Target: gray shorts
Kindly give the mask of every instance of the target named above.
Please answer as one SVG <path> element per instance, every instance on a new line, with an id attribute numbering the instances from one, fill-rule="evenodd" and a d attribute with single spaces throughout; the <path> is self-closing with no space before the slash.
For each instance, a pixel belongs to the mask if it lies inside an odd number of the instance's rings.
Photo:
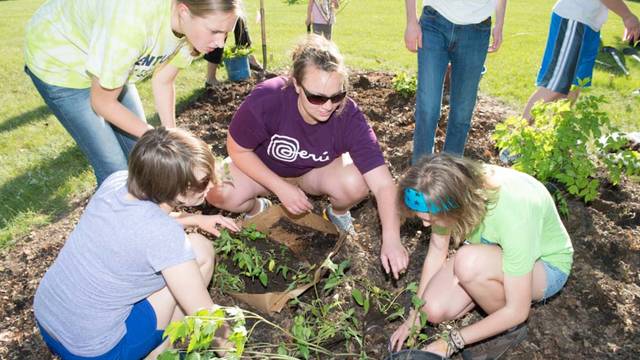
<path id="1" fill-rule="evenodd" d="M 331 40 L 332 32 L 332 24 L 313 23 L 313 32 L 318 35 L 324 36 L 327 40 Z"/>

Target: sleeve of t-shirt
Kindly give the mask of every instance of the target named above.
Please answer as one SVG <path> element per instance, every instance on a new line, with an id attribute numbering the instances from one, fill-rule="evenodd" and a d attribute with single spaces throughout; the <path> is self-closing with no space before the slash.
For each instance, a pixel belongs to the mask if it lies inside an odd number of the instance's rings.
<path id="1" fill-rule="evenodd" d="M 185 44 L 176 53 L 168 63 L 180 69 L 183 69 L 189 66 L 192 62 L 194 58 L 191 54 L 192 49 L 189 45 Z"/>
<path id="2" fill-rule="evenodd" d="M 86 71 L 98 78 L 101 86 L 107 89 L 113 89 L 123 86 L 128 79 L 133 66 L 143 52 L 147 35 L 145 26 L 141 19 L 135 16 L 136 11 L 132 11 L 129 7 L 136 6 L 126 1 L 102 1 L 100 14 L 96 19 L 90 40 L 86 64 Z"/>
<path id="3" fill-rule="evenodd" d="M 269 136 L 266 128 L 265 121 L 262 114 L 261 107 L 256 98 L 250 95 L 240 106 L 234 115 L 229 126 L 229 132 L 232 138 L 241 146 L 248 149 L 254 149 L 259 145 L 268 139 Z"/>
<path id="4" fill-rule="evenodd" d="M 362 175 L 367 173 L 367 172 L 385 164 L 384 157 L 374 132 L 367 122 L 363 113 L 357 107 L 352 109 L 345 122 L 346 128 L 343 134 L 346 147 L 346 151 L 348 151 L 355 165 Z"/>
<path id="5" fill-rule="evenodd" d="M 530 209 L 522 209 L 522 211 L 513 211 L 509 219 L 504 219 L 501 224 L 503 241 L 500 243 L 503 251 L 503 263 L 502 267 L 505 274 L 513 276 L 520 276 L 532 271 L 536 260 L 534 257 L 536 243 L 541 238 L 542 227 L 539 218 L 539 214 L 532 214 Z"/>
<path id="6" fill-rule="evenodd" d="M 157 272 L 161 271 L 172 266 L 177 265 L 195 259 L 195 255 L 192 250 L 190 242 L 182 227 L 178 223 L 171 219 L 167 219 L 163 223 L 155 224 L 149 233 L 147 252 L 147 260 L 151 267 Z"/>

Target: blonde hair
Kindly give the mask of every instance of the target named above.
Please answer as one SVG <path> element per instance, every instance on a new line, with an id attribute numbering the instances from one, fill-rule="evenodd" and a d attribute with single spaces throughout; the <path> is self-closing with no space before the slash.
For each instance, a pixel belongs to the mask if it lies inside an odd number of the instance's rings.
<path id="1" fill-rule="evenodd" d="M 487 212 L 495 203 L 497 199 L 497 189 L 489 189 L 486 184 L 486 179 L 483 166 L 479 163 L 463 158 L 442 153 L 424 156 L 418 163 L 407 170 L 400 181 L 398 200 L 403 208 L 410 211 L 404 203 L 404 189 L 412 188 L 422 193 L 432 202 L 450 201 L 456 206 L 440 213 L 431 215 L 435 219 L 441 219 L 450 225 L 454 247 L 458 247 L 482 222 Z"/>
<path id="2" fill-rule="evenodd" d="M 138 140 L 131 153 L 129 160 L 129 171 L 127 185 L 129 193 L 141 200 L 148 200 L 158 204 L 166 203 L 172 206 L 179 205 L 176 200 L 179 195 L 186 195 L 190 192 L 196 193 L 204 191 L 210 182 L 216 183 L 215 160 L 208 146 L 205 142 L 182 129 L 159 127 L 148 131 Z M 198 169 L 205 174 L 205 180 L 198 179 L 195 173 Z"/>
<path id="3" fill-rule="evenodd" d="M 294 79 L 300 85 L 304 79 L 305 73 L 308 66 L 314 66 L 319 69 L 326 72 L 335 72 L 341 75 L 343 79 L 343 90 L 348 90 L 348 72 L 344 64 L 344 60 L 336 44 L 319 35 L 311 34 L 302 39 L 293 50 L 292 55 L 292 65 L 290 73 L 290 79 Z"/>
<path id="4" fill-rule="evenodd" d="M 203 17 L 213 12 L 224 13 L 233 13 L 239 17 L 242 17 L 244 13 L 242 9 L 242 0 L 176 0 L 177 3 L 181 3 L 187 6 L 192 14 L 199 17 Z"/>

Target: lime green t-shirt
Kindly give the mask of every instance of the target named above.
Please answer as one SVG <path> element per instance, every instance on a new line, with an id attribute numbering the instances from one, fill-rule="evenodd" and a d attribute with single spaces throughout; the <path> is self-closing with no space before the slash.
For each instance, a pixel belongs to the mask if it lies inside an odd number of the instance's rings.
<path id="1" fill-rule="evenodd" d="M 570 238 L 561 220 L 551 196 L 543 184 L 529 175 L 510 169 L 493 166 L 487 166 L 487 171 L 495 171 L 496 178 L 500 184 L 497 203 L 489 209 L 482 223 L 467 239 L 471 244 L 481 243 L 481 239 L 500 245 L 503 251 L 503 262 L 502 267 L 505 274 L 516 276 L 522 275 L 532 271 L 535 262 L 540 259 L 556 267 L 568 275 L 573 261 L 573 249 Z"/>
<path id="2" fill-rule="evenodd" d="M 57 86 L 80 89 L 91 87 L 91 75 L 98 77 L 101 87 L 112 89 L 144 79 L 162 64 L 169 62 L 179 68 L 185 67 L 191 62 L 190 49 L 185 39 L 176 37 L 171 28 L 171 0 L 49 0 L 40 7 L 27 24 L 25 39 L 25 58 L 27 67 L 38 77 L 45 82 Z"/>

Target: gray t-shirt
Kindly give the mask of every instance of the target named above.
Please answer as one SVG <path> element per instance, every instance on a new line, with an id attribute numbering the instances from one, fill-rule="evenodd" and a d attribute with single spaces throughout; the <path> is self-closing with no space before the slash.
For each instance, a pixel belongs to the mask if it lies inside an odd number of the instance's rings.
<path id="1" fill-rule="evenodd" d="M 127 199 L 127 171 L 120 171 L 107 178 L 92 198 L 76 226 L 52 266 L 46 273 L 37 290 L 34 301 L 34 310 L 37 320 L 48 333 L 76 355 L 90 357 L 101 355 L 112 349 L 126 333 L 125 322 L 134 304 L 166 286 L 161 270 L 194 259 L 194 254 L 182 226 L 153 202 Z"/>

